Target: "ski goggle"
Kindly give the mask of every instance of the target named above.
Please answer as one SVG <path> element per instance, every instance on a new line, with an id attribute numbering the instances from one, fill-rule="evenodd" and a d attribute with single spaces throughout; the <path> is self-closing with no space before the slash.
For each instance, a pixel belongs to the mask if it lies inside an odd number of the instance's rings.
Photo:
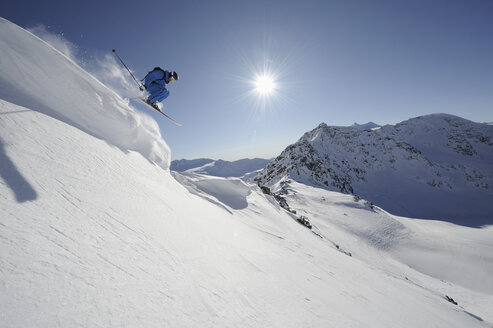
<path id="1" fill-rule="evenodd" d="M 169 81 L 172 82 L 176 81 L 176 80 L 172 75 L 170 78 L 169 76 Z"/>

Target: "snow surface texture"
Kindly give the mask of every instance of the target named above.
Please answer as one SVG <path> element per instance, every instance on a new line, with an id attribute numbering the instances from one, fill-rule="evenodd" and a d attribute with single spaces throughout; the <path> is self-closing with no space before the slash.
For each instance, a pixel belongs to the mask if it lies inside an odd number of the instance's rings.
<path id="1" fill-rule="evenodd" d="M 410 217 L 444 220 L 468 226 L 476 227 L 493 224 L 493 129 L 491 125 L 476 123 L 455 116 L 444 114 L 436 114 L 411 119 L 393 126 L 388 125 L 378 128 L 370 124 L 371 130 L 365 130 L 358 127 L 333 127 L 322 124 L 315 129 L 304 134 L 297 143 L 289 146 L 258 175 L 260 185 L 273 186 L 284 180 L 289 179 L 335 191 L 355 194 L 364 198 L 394 214 Z"/>
<path id="2" fill-rule="evenodd" d="M 287 200 L 310 217 L 318 235 L 296 222 L 296 217 L 280 207 L 274 197 L 263 194 L 257 186 L 233 178 L 225 179 L 189 173 L 171 175 L 169 170 L 153 164 L 138 151 L 121 151 L 108 140 L 97 138 L 78 123 L 54 116 L 0 98 L 0 321 L 2 327 L 367 327 L 491 327 L 493 320 L 493 297 L 486 287 L 483 292 L 424 274 L 396 260 L 390 252 L 401 247 L 412 252 L 414 233 L 423 244 L 442 251 L 450 241 L 462 241 L 468 253 L 473 247 L 487 256 L 470 258 L 471 271 L 488 271 L 491 265 L 491 230 L 456 227 L 443 232 L 451 235 L 441 244 L 441 222 L 432 234 L 422 234 L 419 220 L 409 224 L 380 210 L 373 211 L 361 201 L 355 202 L 351 196 L 292 183 L 292 194 L 302 193 L 301 198 Z M 36 41 L 31 45 L 33 62 L 47 45 Z M 53 51 L 53 67 L 66 64 L 66 59 Z M 106 118 L 114 125 L 125 124 L 125 115 Z M 36 40 L 29 37 L 23 40 L 14 32 L 11 37 L 20 43 Z M 83 84 L 87 75 L 81 74 L 70 83 Z M 81 96 L 75 91 L 66 95 L 69 101 Z M 475 246 L 471 241 L 474 235 L 481 240 Z M 112 113 L 116 107 L 109 105 L 103 107 Z M 96 112 L 88 111 L 86 121 Z M 82 93 L 91 92 L 89 85 Z M 447 297 L 458 302 L 455 306 Z"/>
<path id="3" fill-rule="evenodd" d="M 248 173 L 262 169 L 269 163 L 269 160 L 257 158 L 252 159 L 242 159 L 234 161 L 214 160 L 205 159 L 187 160 L 184 159 L 180 160 L 172 161 L 170 169 L 180 172 L 186 171 L 201 174 L 223 177 L 241 177 Z"/>
<path id="4" fill-rule="evenodd" d="M 41 39 L 0 17 L 0 47 L 1 51 L 0 64 L 0 98 L 15 104 L 49 115 L 79 128 L 87 133 L 107 141 L 125 151 L 135 150 L 165 169 L 169 167 L 170 150 L 162 138 L 157 123 L 151 118 L 135 111 L 128 103 L 89 74 L 70 59 Z"/>
<path id="5" fill-rule="evenodd" d="M 251 188 L 246 185 L 241 179 L 230 179 L 218 178 L 186 172 L 181 174 L 174 172 L 173 175 L 176 179 L 192 193 L 198 195 L 211 202 L 224 208 L 230 212 L 227 208 L 238 209 L 245 209 L 248 205 L 247 197 L 251 192 Z"/>
<path id="6" fill-rule="evenodd" d="M 314 231 L 331 240 L 335 240 L 351 250 L 354 256 L 367 258 L 366 250 L 358 249 L 357 244 L 363 242 L 381 252 L 387 252 L 394 258 L 425 274 L 481 292 L 493 294 L 493 226 L 481 229 L 468 228 L 440 221 L 409 219 L 392 215 L 364 200 L 355 200 L 352 196 L 313 187 L 292 181 L 283 184 L 284 196 L 289 206 L 299 214 L 307 216 L 313 226 Z M 343 230 L 356 238 L 341 237 L 337 230 Z"/>
<path id="7" fill-rule="evenodd" d="M 235 210 L 234 204 L 220 197 L 230 195 L 237 180 L 188 175 L 188 183 L 197 185 L 197 196 L 188 192 L 165 170 L 151 164 L 136 152 L 126 153 L 72 126 L 43 114 L 1 100 L 0 109 L 4 157 L 9 159 L 8 169 L 18 172 L 12 182 L 0 184 L 2 219 L 0 233 L 1 266 L 0 303 L 2 322 L 5 327 L 40 326 L 60 327 L 75 326 L 96 326 L 195 327 L 259 327 L 341 326 L 402 327 L 433 326 L 442 327 L 488 327 L 493 315 L 486 304 L 491 304 L 491 296 L 423 275 L 413 269 L 392 260 L 371 247 L 351 240 L 351 235 L 340 231 L 332 232 L 329 239 L 322 239 L 299 224 L 270 197 L 262 194 L 257 186 L 237 182 L 237 195 L 245 199 L 247 205 Z M 363 223 L 369 211 L 361 206 L 347 209 L 351 217 Z M 33 200 L 20 202 L 14 196 L 26 192 Z M 335 248 L 335 243 L 355 254 L 351 257 Z M 458 307 L 447 301 L 444 296 L 449 296 L 460 302 Z M 352 203 L 351 196 L 343 195 L 346 203 Z M 215 204 L 204 197 L 217 197 Z"/>

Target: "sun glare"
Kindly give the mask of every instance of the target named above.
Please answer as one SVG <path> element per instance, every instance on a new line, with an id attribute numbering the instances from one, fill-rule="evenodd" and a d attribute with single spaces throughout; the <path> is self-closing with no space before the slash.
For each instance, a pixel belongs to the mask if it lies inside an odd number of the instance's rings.
<path id="1" fill-rule="evenodd" d="M 293 58 L 286 56 L 284 52 L 279 52 L 279 55 L 270 54 L 269 49 L 272 45 L 272 41 L 269 37 L 265 37 L 263 50 L 256 48 L 248 55 L 246 53 L 238 52 L 238 58 L 243 60 L 236 66 L 241 69 L 241 75 L 235 75 L 231 76 L 231 80 L 235 81 L 238 87 L 241 87 L 242 93 L 238 94 L 235 100 L 236 103 L 244 103 L 246 106 L 251 105 L 251 109 L 255 112 L 255 115 L 262 115 L 269 111 L 284 108 L 284 105 L 290 102 L 288 94 L 288 90 L 290 90 L 290 83 L 284 79 L 292 69 Z"/>
<path id="2" fill-rule="evenodd" d="M 275 90 L 275 84 L 274 80 L 271 76 L 267 75 L 263 75 L 257 77 L 254 83 L 256 92 L 262 95 L 267 95 L 271 93 Z"/>

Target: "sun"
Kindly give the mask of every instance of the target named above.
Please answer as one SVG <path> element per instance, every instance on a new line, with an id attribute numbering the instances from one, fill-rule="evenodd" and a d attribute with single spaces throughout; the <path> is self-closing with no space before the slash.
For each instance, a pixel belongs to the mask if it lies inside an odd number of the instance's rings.
<path id="1" fill-rule="evenodd" d="M 273 77 L 269 75 L 259 75 L 254 82 L 255 90 L 258 94 L 263 95 L 268 95 L 272 93 L 276 88 L 276 85 Z"/>

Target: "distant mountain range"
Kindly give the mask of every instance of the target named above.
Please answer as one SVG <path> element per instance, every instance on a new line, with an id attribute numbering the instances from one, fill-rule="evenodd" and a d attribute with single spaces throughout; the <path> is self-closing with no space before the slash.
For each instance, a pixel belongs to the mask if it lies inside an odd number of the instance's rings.
<path id="1" fill-rule="evenodd" d="M 288 193 L 290 180 L 330 190 L 353 194 L 366 199 L 394 214 L 419 218 L 444 220 L 471 226 L 477 226 L 493 222 L 493 126 L 483 123 L 475 123 L 456 116 L 444 114 L 434 114 L 410 119 L 395 125 L 378 126 L 374 123 L 344 127 L 329 126 L 323 123 L 313 130 L 304 134 L 296 143 L 289 146 L 256 177 L 259 185 L 269 187 L 275 192 Z"/>
<path id="2" fill-rule="evenodd" d="M 181 172 L 187 171 L 195 173 L 221 177 L 240 177 L 246 174 L 262 169 L 269 163 L 269 159 L 262 159 L 258 158 L 250 159 L 242 159 L 235 161 L 214 160 L 206 158 L 199 159 L 188 160 L 184 159 L 171 161 L 170 170 Z"/>
<path id="3" fill-rule="evenodd" d="M 188 159 L 174 160 L 172 161 L 170 166 L 170 170 L 181 172 L 191 169 L 203 166 L 204 165 L 214 162 L 214 160 L 213 159 L 205 158 L 199 158 L 201 159 L 197 159 L 187 160 Z"/>

